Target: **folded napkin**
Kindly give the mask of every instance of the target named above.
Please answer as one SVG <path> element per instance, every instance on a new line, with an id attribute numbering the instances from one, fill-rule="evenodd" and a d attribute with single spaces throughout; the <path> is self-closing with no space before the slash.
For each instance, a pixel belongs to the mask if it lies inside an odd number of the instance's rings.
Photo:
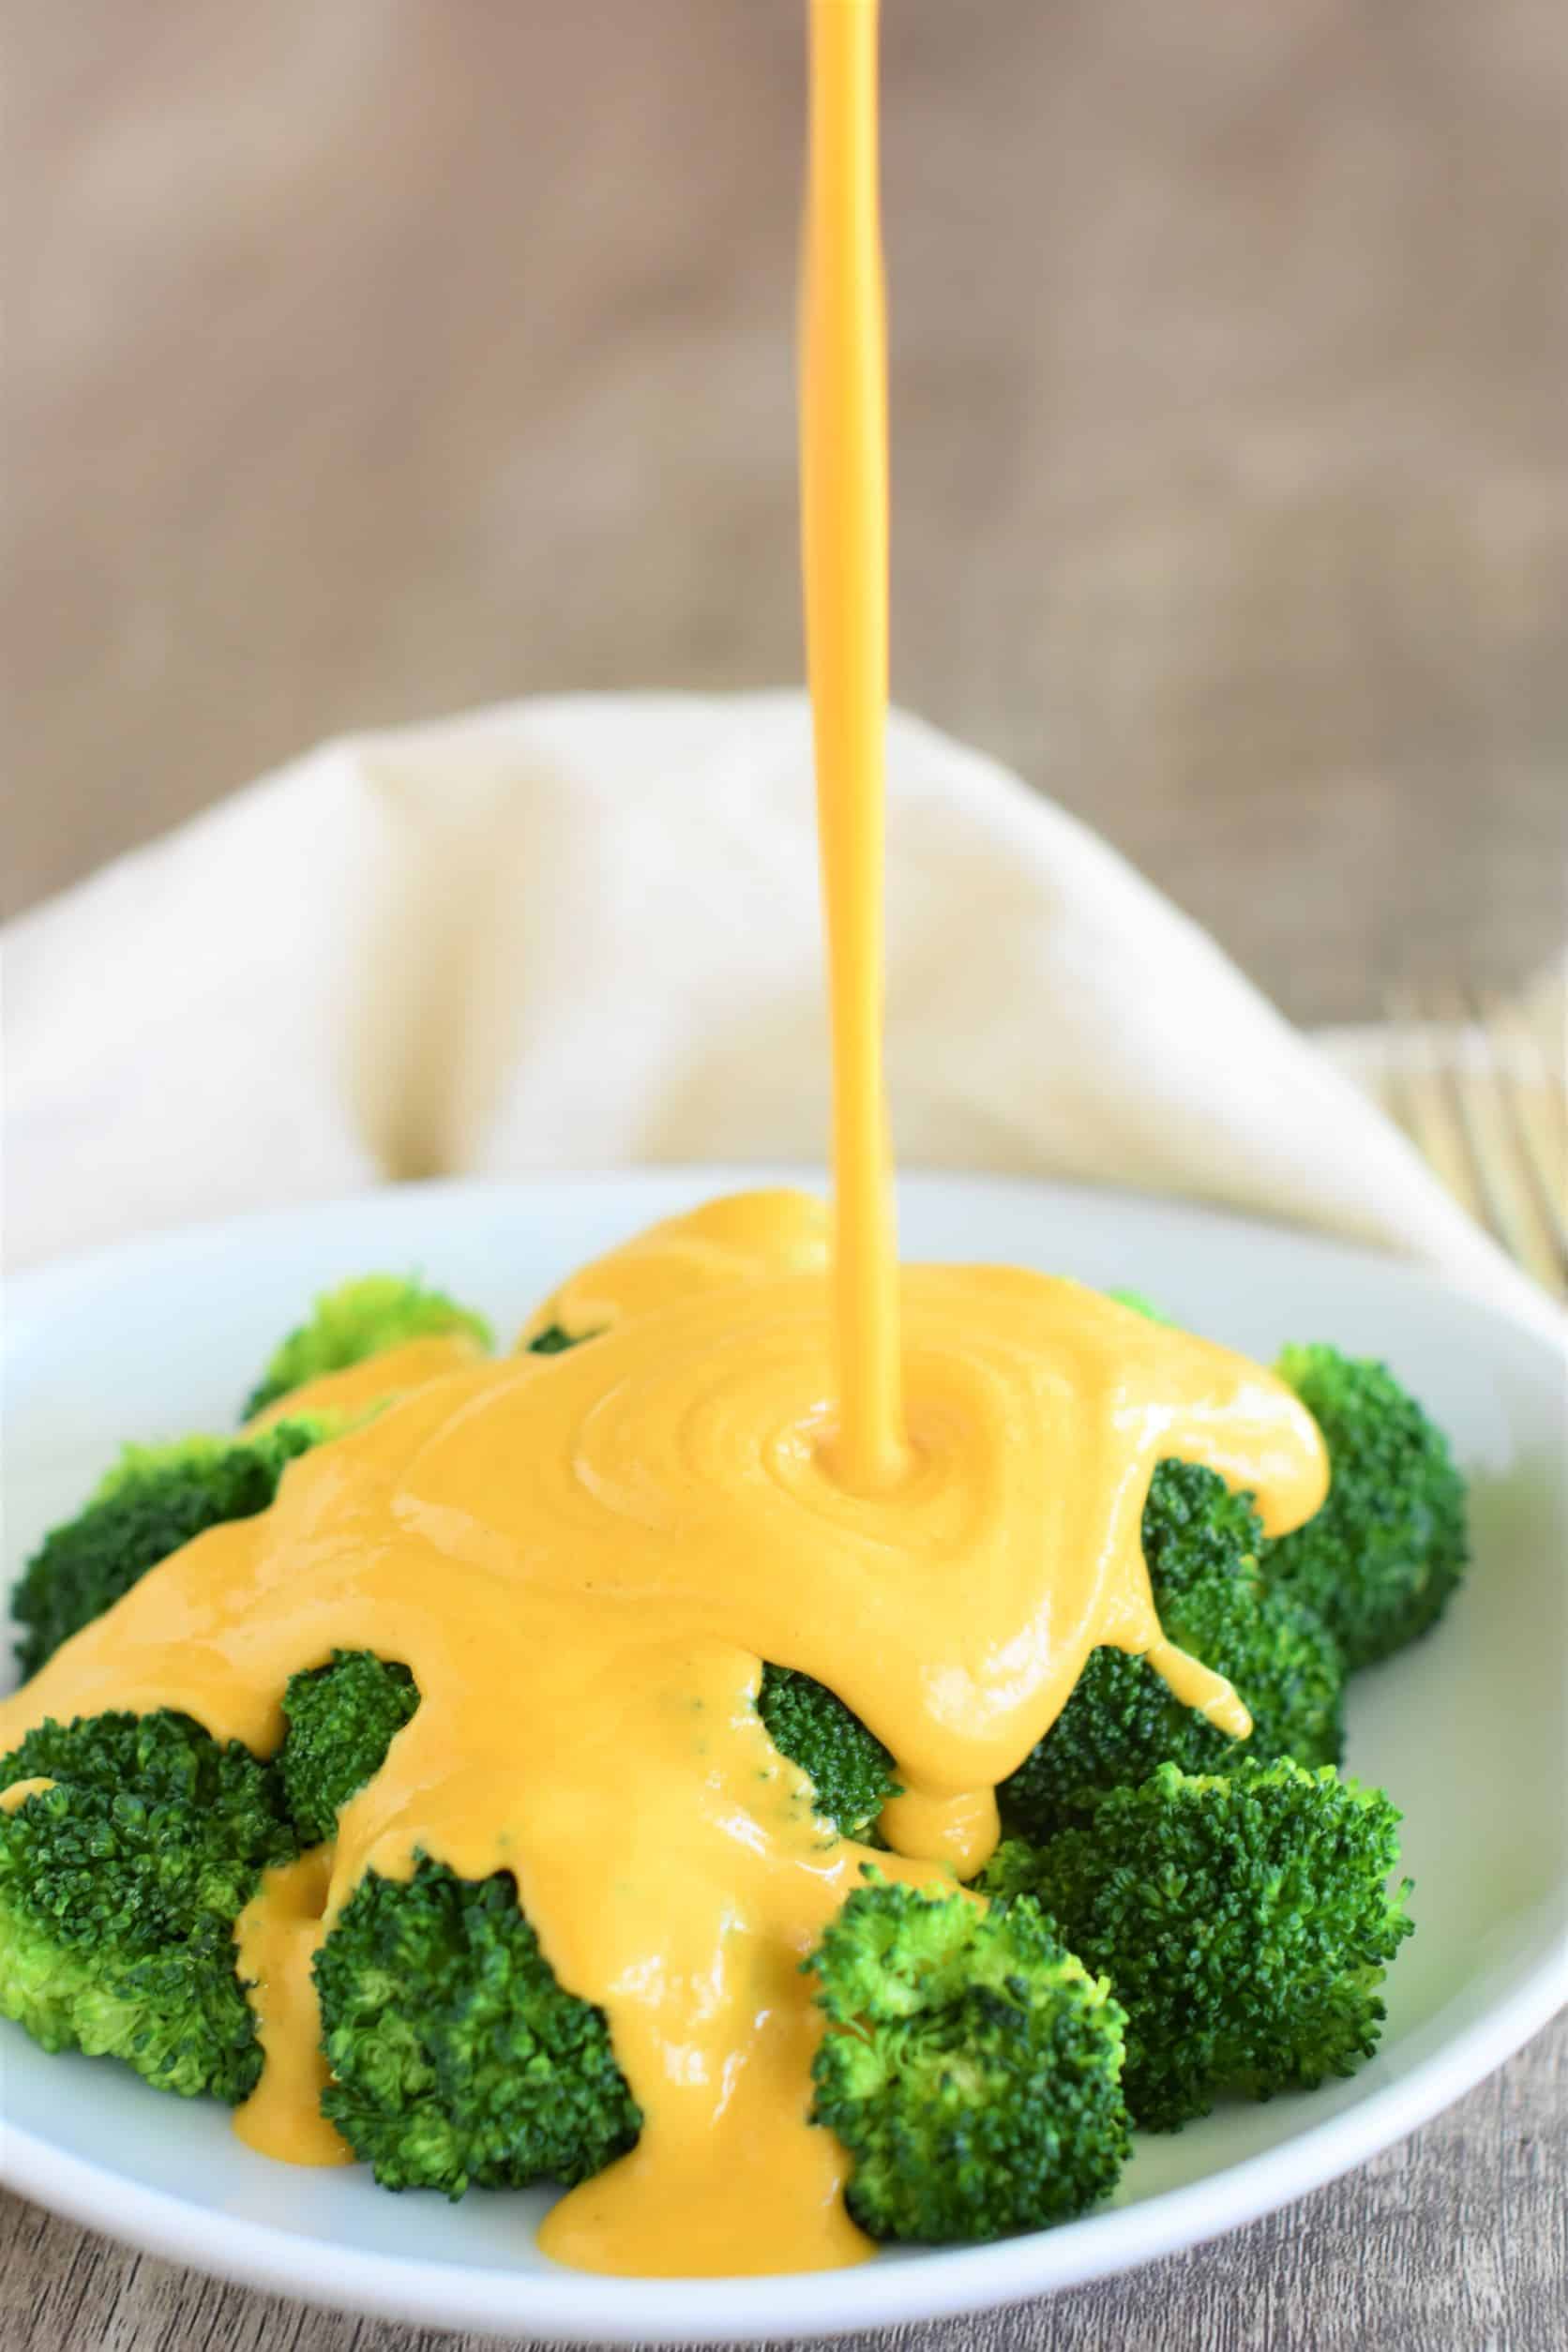
<path id="1" fill-rule="evenodd" d="M 716 699 L 615 695 L 537 701 L 325 746 L 10 926 L 4 942 L 10 1002 L 7 1125 L 9 1249 L 14 1261 L 233 1210 L 320 1199 L 386 1180 L 456 1172 L 493 1175 L 638 1162 L 819 1160 L 825 1147 L 825 1050 L 808 712 L 794 694 Z M 1197 1196 L 1408 1251 L 1536 1321 L 1546 1304 L 1461 1213 L 1391 1123 L 1326 1056 L 1285 1022 L 1208 939 L 1089 830 L 1006 773 L 908 716 L 895 714 L 889 729 L 889 1065 L 897 1139 L 904 1165 L 1036 1172 Z"/>

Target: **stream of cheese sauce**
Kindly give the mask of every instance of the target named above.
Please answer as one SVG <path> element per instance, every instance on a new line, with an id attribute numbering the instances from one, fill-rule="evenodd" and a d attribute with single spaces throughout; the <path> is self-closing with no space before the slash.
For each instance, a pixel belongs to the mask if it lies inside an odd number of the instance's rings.
<path id="1" fill-rule="evenodd" d="M 1270 1533 L 1309 1517 L 1327 1487 L 1319 1433 L 1290 1392 L 1241 1356 L 1141 1318 L 1069 1280 L 991 1265 L 897 1265 L 881 1062 L 882 729 L 885 693 L 885 455 L 874 157 L 875 11 L 870 0 L 815 0 L 804 400 L 806 564 L 834 1027 L 836 1219 L 796 1192 L 750 1193 L 666 1222 L 569 1279 L 523 1335 L 558 1324 L 585 1346 L 490 1362 L 464 1342 L 426 1341 L 312 1384 L 274 1409 L 382 1410 L 290 1465 L 268 1511 L 200 1535 L 71 1640 L 0 1710 L 0 1754 L 45 1717 L 172 1707 L 266 1756 L 279 1744 L 286 1679 L 345 1648 L 405 1662 L 422 1696 L 378 1774 L 341 1814 L 336 1842 L 267 1877 L 237 1930 L 265 2063 L 237 2126 L 250 2145 L 299 2164 L 347 2160 L 317 2104 L 323 2075 L 310 1956 L 364 1871 L 405 1879 L 426 1853 L 471 1878 L 505 1868 L 563 1984 L 601 2006 L 645 2123 L 634 2150 L 553 2208 L 540 2240 L 562 2262 L 636 2275 L 786 2271 L 852 2263 L 871 2251 L 844 2210 L 845 2152 L 807 2118 L 819 2016 L 799 1964 L 871 1858 L 889 1876 L 944 1885 L 983 1862 L 996 1836 L 994 1788 L 1049 1726 L 1095 1644 L 1145 1653 L 1181 1698 L 1240 1736 L 1250 1725 L 1229 1686 L 1163 1639 L 1140 1550 L 1140 1515 L 1155 1462 L 1182 1455 L 1255 1491 Z M 808 1784 L 767 1740 L 754 1702 L 764 1658 L 829 1683 L 891 1749 L 904 1793 L 882 1817 L 891 1853 L 837 1839 L 812 1810 Z"/>
<path id="2" fill-rule="evenodd" d="M 801 299 L 801 508 L 803 572 L 832 1035 L 836 1394 L 839 1401 L 835 1462 L 840 1481 L 856 1493 L 889 1488 L 907 1467 L 901 1397 L 897 1257 L 883 1066 L 883 919 L 884 750 L 888 678 L 888 479 L 885 308 L 879 215 L 876 0 L 812 0 L 809 143 Z"/>

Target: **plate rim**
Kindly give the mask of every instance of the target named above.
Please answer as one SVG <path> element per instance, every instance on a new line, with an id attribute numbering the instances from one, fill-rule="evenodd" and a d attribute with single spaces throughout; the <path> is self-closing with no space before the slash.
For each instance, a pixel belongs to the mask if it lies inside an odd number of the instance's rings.
<path id="1" fill-rule="evenodd" d="M 544 2274 L 357 2249 L 231 2213 L 217 2215 L 171 2192 L 133 2182 L 0 2118 L 0 2182 L 23 2198 L 151 2254 L 264 2292 L 380 2317 L 554 2342 L 739 2342 L 950 2317 L 1105 2279 L 1248 2224 L 1349 2172 L 1440 2111 L 1514 2054 L 1568 2001 L 1568 1884 L 1544 1905 L 1542 1932 L 1481 2013 L 1393 2081 L 1280 2143 L 1126 2207 L 1109 2209 L 1049 2231 L 843 2271 L 676 2279 L 617 2279 L 563 2269 Z M 27 1325 L 51 1301 L 113 1273 L 128 1259 L 144 1260 L 392 1202 L 418 1211 L 584 1187 L 645 1198 L 650 1188 L 733 1189 L 787 1182 L 822 1185 L 822 1168 L 666 1165 L 393 1184 L 165 1229 L 7 1273 L 7 1364 L 24 1351 Z M 1555 1368 L 1560 1353 L 1547 1336 L 1419 1263 L 1304 1228 L 1159 1193 L 969 1170 L 910 1170 L 900 1174 L 900 1193 L 957 1187 L 1167 1213 L 1176 1222 L 1251 1234 L 1419 1291 L 1436 1290 Z"/>

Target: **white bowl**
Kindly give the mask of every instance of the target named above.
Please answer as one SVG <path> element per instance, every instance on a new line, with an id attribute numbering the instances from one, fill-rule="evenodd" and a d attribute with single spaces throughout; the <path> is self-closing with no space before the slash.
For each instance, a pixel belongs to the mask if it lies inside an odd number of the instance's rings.
<path id="1" fill-rule="evenodd" d="M 0 2022 L 0 2178 L 21 2194 L 158 2254 L 273 2291 L 405 2320 L 535 2339 L 660 2342 L 810 2334 L 973 2310 L 1099 2277 L 1232 2228 L 1347 2170 L 1444 2106 L 1510 2055 L 1568 1998 L 1568 1832 L 1563 1678 L 1568 1597 L 1562 1362 L 1547 1345 L 1408 1268 L 1338 1245 L 1179 1205 L 1023 1183 L 929 1175 L 902 1186 L 905 1252 L 912 1257 L 1014 1260 L 1144 1289 L 1194 1327 L 1267 1359 L 1287 1337 L 1319 1338 L 1385 1357 L 1450 1430 L 1472 1484 L 1476 1568 L 1439 1630 L 1352 1687 L 1349 1769 L 1388 1787 L 1403 1808 L 1417 1931 L 1394 1968 L 1381 2053 L 1356 2078 L 1315 2094 L 1227 2107 L 1175 2138 L 1141 2138 L 1114 2205 L 1069 2226 L 978 2249 L 886 2252 L 861 2270 L 765 2279 L 632 2282 L 564 2271 L 535 2249 L 540 2194 L 390 2197 L 363 2172 L 298 2172 L 253 2155 L 234 2137 L 224 2110 L 158 2096 L 113 2064 L 43 2055 Z M 406 1189 L 156 1238 L 16 1277 L 9 1289 L 5 1438 L 10 1565 L 76 1503 L 119 1441 L 226 1425 L 270 1348 L 319 1287 L 370 1267 L 416 1268 L 488 1310 L 505 1334 L 564 1271 L 641 1224 L 759 1175 L 691 1170 Z"/>

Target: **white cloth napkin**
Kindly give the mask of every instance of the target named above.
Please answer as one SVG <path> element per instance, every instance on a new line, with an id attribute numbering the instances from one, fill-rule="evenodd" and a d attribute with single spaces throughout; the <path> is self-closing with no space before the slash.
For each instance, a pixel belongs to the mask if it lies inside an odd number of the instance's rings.
<path id="1" fill-rule="evenodd" d="M 324 1198 L 388 1179 L 460 1171 L 489 1175 L 648 1161 L 819 1159 L 825 1146 L 825 1046 L 808 717 L 800 695 L 712 699 L 613 695 L 534 701 L 326 745 L 9 927 L 4 943 L 10 1005 L 7 1100 L 9 1250 L 13 1262 L 224 1212 Z M 1208 939 L 1091 832 L 1003 771 L 911 717 L 895 714 L 889 731 L 889 1063 L 897 1141 L 905 1165 L 1032 1171 L 1186 1194 L 1317 1226 L 1420 1256 L 1519 1315 L 1550 1318 L 1546 1304 L 1453 1203 L 1398 1132 L 1326 1057 L 1281 1018 Z"/>

